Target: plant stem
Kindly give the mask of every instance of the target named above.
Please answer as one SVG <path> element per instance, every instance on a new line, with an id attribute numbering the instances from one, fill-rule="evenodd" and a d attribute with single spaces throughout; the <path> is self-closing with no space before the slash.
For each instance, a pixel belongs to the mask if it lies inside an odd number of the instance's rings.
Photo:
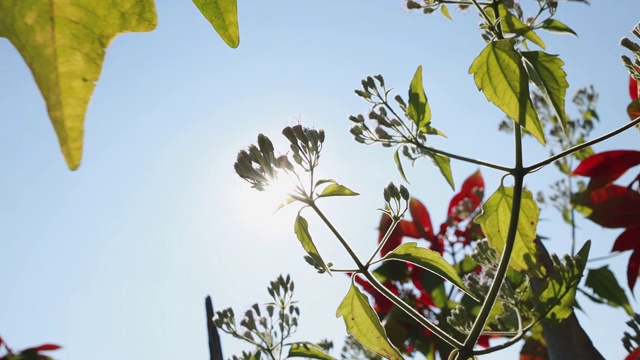
<path id="1" fill-rule="evenodd" d="M 494 280 L 484 301 L 480 311 L 465 342 L 461 352 L 461 359 L 466 359 L 473 355 L 473 348 L 476 344 L 498 295 L 507 271 L 510 259 L 514 246 L 517 229 L 518 225 L 524 176 L 527 174 L 522 165 L 522 136 L 520 126 L 515 126 L 515 141 L 516 165 L 512 175 L 514 178 L 513 202 L 512 200 L 510 222 L 505 247 L 498 266 Z"/>
<path id="2" fill-rule="evenodd" d="M 626 124 L 610 132 L 592 140 L 585 142 L 570 148 L 546 159 L 527 167 L 523 169 L 524 173 L 528 173 L 539 170 L 539 169 L 564 157 L 582 149 L 601 142 L 618 134 L 625 131 L 630 128 L 636 125 L 640 124 L 640 117 L 639 117 Z"/>
<path id="3" fill-rule="evenodd" d="M 312 200 L 308 204 L 316 213 L 322 220 L 325 224 L 331 231 L 338 240 L 349 254 L 356 264 L 356 265 L 361 272 L 366 272 L 367 268 L 366 266 L 362 264 L 362 263 L 353 250 L 337 230 Z"/>
<path id="4" fill-rule="evenodd" d="M 434 148 L 429 147 L 415 140 L 411 140 L 411 144 L 427 152 L 433 153 L 446 156 L 462 161 L 479 165 L 509 173 L 513 171 L 513 169 L 508 167 L 496 164 L 491 163 L 481 160 L 465 157 Z"/>
<path id="5" fill-rule="evenodd" d="M 375 289 L 377 290 L 391 301 L 398 307 L 414 319 L 423 326 L 433 332 L 434 334 L 454 348 L 458 348 L 462 347 L 462 344 L 434 324 L 432 323 L 416 310 L 407 304 L 383 285 L 379 280 L 368 271 L 364 271 L 363 274 Z"/>

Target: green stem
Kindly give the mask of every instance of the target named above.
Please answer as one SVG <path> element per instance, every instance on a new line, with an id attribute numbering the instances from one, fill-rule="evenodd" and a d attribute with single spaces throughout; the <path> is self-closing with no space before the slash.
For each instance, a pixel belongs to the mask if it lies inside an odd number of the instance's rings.
<path id="1" fill-rule="evenodd" d="M 470 163 L 502 171 L 512 173 L 513 169 L 508 167 L 496 164 L 491 163 L 481 160 L 479 160 L 458 155 L 441 150 L 433 148 L 426 146 L 414 139 L 410 139 L 412 145 L 413 145 L 424 151 L 441 155 L 447 156 L 451 158 Z"/>
<path id="2" fill-rule="evenodd" d="M 525 173 L 529 173 L 537 170 L 562 158 L 580 150 L 598 143 L 603 141 L 616 135 L 636 125 L 640 124 L 640 117 L 639 117 L 626 124 L 606 134 L 592 140 L 579 144 L 548 158 L 544 160 L 527 167 L 523 169 Z"/>
<path id="3" fill-rule="evenodd" d="M 353 250 L 337 230 L 312 200 L 308 204 L 316 213 L 330 230 L 342 245 L 349 254 L 356 264 L 356 265 L 361 272 L 366 272 L 367 267 L 364 265 L 362 263 Z"/>
<path id="4" fill-rule="evenodd" d="M 521 198 L 523 190 L 523 181 L 526 174 L 522 165 L 522 136 L 520 126 L 515 126 L 515 141 L 516 165 L 512 175 L 514 178 L 514 185 L 512 209 L 506 243 L 492 284 L 469 334 L 466 339 L 460 354 L 462 359 L 466 359 L 472 356 L 474 347 L 484 327 L 489 315 L 498 295 L 507 271 L 511 255 L 514 247 L 518 224 L 521 204 Z"/>
<path id="5" fill-rule="evenodd" d="M 378 246 L 371 256 L 367 262 L 365 266 L 368 268 L 372 263 L 374 258 L 381 250 L 390 237 L 390 236 L 400 221 L 401 217 L 392 217 L 392 223 L 386 232 L 383 238 L 380 242 Z"/>
<path id="6" fill-rule="evenodd" d="M 374 288 L 386 297 L 407 314 L 410 316 L 423 326 L 433 332 L 434 334 L 454 348 L 458 348 L 463 347 L 461 343 L 439 328 L 439 327 L 432 323 L 416 310 L 407 304 L 387 288 L 374 276 L 369 271 L 364 271 L 362 274 L 364 275 Z"/>

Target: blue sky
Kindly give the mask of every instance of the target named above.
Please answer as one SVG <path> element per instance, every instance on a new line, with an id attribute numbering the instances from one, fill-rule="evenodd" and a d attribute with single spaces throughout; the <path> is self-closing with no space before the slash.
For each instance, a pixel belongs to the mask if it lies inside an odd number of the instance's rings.
<path id="1" fill-rule="evenodd" d="M 357 198 L 330 200 L 321 206 L 361 255 L 374 250 L 382 189 L 389 180 L 400 182 L 389 150 L 356 144 L 348 132 L 348 115 L 368 112 L 367 105 L 353 94 L 363 76 L 380 73 L 403 96 L 417 66 L 423 65 L 425 88 L 431 105 L 434 125 L 449 136 L 431 143 L 442 149 L 499 163 L 511 164 L 511 138 L 495 131 L 502 116 L 476 89 L 467 68 L 484 45 L 476 30 L 479 19 L 475 13 L 452 11 L 454 22 L 436 14 L 425 16 L 403 10 L 402 1 L 239 1 L 241 40 L 239 49 L 228 49 L 190 1 L 156 1 L 159 24 L 154 32 L 120 35 L 108 48 L 103 71 L 87 113 L 84 156 L 79 171 L 69 172 L 62 158 L 41 97 L 23 60 L 6 39 L 0 40 L 0 230 L 3 259 L 0 263 L 3 294 L 0 304 L 1 336 L 16 349 L 51 341 L 65 347 L 54 354 L 57 359 L 207 358 L 203 297 L 212 295 L 216 308 L 231 306 L 238 310 L 269 299 L 265 287 L 280 274 L 292 274 L 302 312 L 296 340 L 333 339 L 339 347 L 344 336 L 342 320 L 335 318 L 335 310 L 348 287 L 348 277 L 319 275 L 302 260 L 303 252 L 292 231 L 295 208 L 271 215 L 271 208 L 233 173 L 236 151 L 252 143 L 261 131 L 286 151 L 279 134 L 282 127 L 298 123 L 325 129 L 327 137 L 320 167 L 321 176 L 335 178 L 363 195 Z M 602 121 L 593 134 L 600 135 L 627 122 L 627 76 L 618 56 L 625 51 L 617 43 L 639 21 L 634 0 L 594 1 L 591 6 L 561 2 L 557 17 L 575 30 L 580 37 L 542 33 L 549 53 L 561 54 L 572 93 L 579 88 L 593 83 L 600 94 L 598 112 Z M 620 342 L 626 319 L 623 310 L 591 305 L 579 298 L 589 315 L 579 314 L 580 320 L 606 359 L 622 359 L 625 353 Z M 434 223 L 441 223 L 452 192 L 435 168 L 423 160 L 408 172 L 411 193 L 428 205 Z M 556 252 L 569 252 L 569 232 L 552 209 L 544 209 L 539 232 L 553 239 L 548 246 Z M 579 234 L 580 243 L 592 238 L 594 256 L 607 255 L 619 230 L 605 230 L 581 220 Z M 319 222 L 308 213 L 312 234 L 324 256 L 337 264 L 348 264 L 345 255 Z M 637 148 L 638 133 L 634 129 L 605 144 L 596 146 L 596 150 Z M 545 190 L 558 174 L 550 167 L 526 179 L 531 190 Z M 527 163 L 545 158 L 547 151 L 530 140 L 525 146 Z M 454 161 L 453 170 L 457 185 L 478 168 Z M 249 348 L 223 335 L 223 348 L 226 358 Z M 624 285 L 627 253 L 608 262 Z M 500 174 L 482 168 L 488 194 L 498 186 Z M 519 352 L 520 344 L 509 350 L 485 358 L 510 360 Z"/>

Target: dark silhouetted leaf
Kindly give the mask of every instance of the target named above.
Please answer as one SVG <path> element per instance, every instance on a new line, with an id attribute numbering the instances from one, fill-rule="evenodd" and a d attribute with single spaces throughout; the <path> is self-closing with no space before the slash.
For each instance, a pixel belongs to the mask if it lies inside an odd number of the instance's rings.
<path id="1" fill-rule="evenodd" d="M 607 266 L 596 269 L 589 269 L 585 285 L 593 290 L 595 294 L 612 306 L 619 306 L 625 309 L 625 310 L 629 315 L 633 315 L 633 310 L 630 305 L 627 297 L 624 291 L 618 283 L 613 273 L 609 270 Z"/>

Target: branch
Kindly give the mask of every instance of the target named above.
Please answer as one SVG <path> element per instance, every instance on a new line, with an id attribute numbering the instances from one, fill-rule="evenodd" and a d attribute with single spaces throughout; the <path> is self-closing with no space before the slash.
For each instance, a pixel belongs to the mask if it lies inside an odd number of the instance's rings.
<path id="1" fill-rule="evenodd" d="M 603 141 L 621 133 L 634 126 L 640 124 L 640 117 L 639 117 L 619 128 L 601 136 L 592 140 L 583 143 L 570 148 L 546 159 L 532 165 L 528 167 L 524 168 L 525 173 L 530 173 L 538 170 L 543 167 L 560 159 L 582 149 L 593 145 Z"/>

